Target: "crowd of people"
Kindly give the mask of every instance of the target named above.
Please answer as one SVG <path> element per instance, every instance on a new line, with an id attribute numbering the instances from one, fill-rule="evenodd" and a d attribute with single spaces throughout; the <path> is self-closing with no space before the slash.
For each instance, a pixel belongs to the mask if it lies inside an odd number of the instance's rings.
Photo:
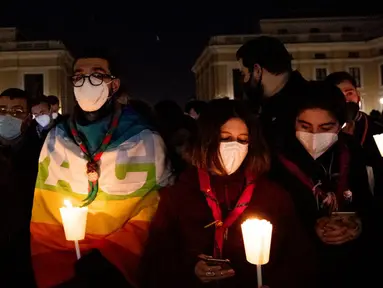
<path id="1" fill-rule="evenodd" d="M 330 74 L 325 81 L 308 81 L 292 68 L 290 55 L 283 44 L 276 38 L 261 36 L 247 42 L 236 53 L 241 67 L 245 98 L 240 100 L 216 99 L 207 102 L 192 100 L 183 109 L 173 101 L 162 101 L 153 106 L 139 99 L 131 99 L 122 88 L 116 63 L 110 55 L 96 49 L 87 50 L 75 59 L 71 79 L 77 104 L 72 115 L 61 115 L 59 99 L 54 96 L 32 97 L 25 91 L 13 87 L 0 94 L 0 188 L 4 196 L 1 208 L 5 218 L 1 235 L 3 269 L 0 280 L 0 287 L 64 288 L 87 287 L 189 288 L 196 287 L 256 287 L 258 278 L 255 266 L 247 261 L 240 225 L 247 219 L 255 217 L 267 220 L 273 225 L 269 263 L 263 266 L 263 284 L 271 288 L 325 288 L 379 287 L 379 262 L 382 253 L 380 223 L 383 201 L 383 161 L 373 136 L 383 133 L 383 126 L 380 120 L 359 110 L 360 96 L 354 79 L 347 72 L 341 71 Z M 82 258 L 76 257 L 74 243 L 66 239 L 59 210 L 66 200 L 89 210 L 85 238 L 78 243 Z M 229 259 L 219 263 L 213 259 Z"/>

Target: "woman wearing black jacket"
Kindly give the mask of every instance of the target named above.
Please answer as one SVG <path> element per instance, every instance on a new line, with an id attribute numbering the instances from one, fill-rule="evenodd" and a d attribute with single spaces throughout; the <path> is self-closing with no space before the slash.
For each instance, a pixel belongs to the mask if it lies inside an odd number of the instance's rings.
<path id="1" fill-rule="evenodd" d="M 293 197 L 295 205 L 301 220 L 312 239 L 317 245 L 317 251 L 319 258 L 318 287 L 367 287 L 369 281 L 373 281 L 374 277 L 372 252 L 376 254 L 376 238 L 374 234 L 375 227 L 374 206 L 371 194 L 369 190 L 366 168 L 360 151 L 361 147 L 349 136 L 340 132 L 345 121 L 345 115 L 346 107 L 344 97 L 340 90 L 334 86 L 321 82 L 311 82 L 301 93 L 305 94 L 296 111 L 295 123 L 291 123 L 291 127 L 284 145 L 275 156 L 272 172 L 273 177 L 287 189 Z"/>

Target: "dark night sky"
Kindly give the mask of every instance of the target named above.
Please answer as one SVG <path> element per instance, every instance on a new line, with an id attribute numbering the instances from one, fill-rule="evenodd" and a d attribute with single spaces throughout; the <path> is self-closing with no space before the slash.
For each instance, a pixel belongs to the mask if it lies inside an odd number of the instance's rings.
<path id="1" fill-rule="evenodd" d="M 121 60 L 127 86 L 131 95 L 145 99 L 154 103 L 163 99 L 173 99 L 182 104 L 194 94 L 194 79 L 191 67 L 211 36 L 220 34 L 247 33 L 257 32 L 258 18 L 283 17 L 336 16 L 359 15 L 381 12 L 379 1 L 360 1 L 312 0 L 302 7 L 302 1 L 270 0 L 230 1 L 231 5 L 223 5 L 223 1 L 204 1 L 208 6 L 197 1 L 191 1 L 192 4 L 184 4 L 188 1 L 180 1 L 167 4 L 163 1 L 108 1 L 102 1 L 24 0 L 2 1 L 0 12 L 0 26 L 17 26 L 28 39 L 62 39 L 71 50 L 78 49 L 91 39 L 110 47 Z M 359 7 L 362 2 L 365 6 Z"/>

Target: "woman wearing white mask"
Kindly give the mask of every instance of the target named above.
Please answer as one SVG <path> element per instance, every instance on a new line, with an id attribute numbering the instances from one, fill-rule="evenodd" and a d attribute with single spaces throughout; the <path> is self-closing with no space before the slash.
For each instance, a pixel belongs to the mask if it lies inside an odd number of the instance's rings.
<path id="1" fill-rule="evenodd" d="M 256 216 L 269 220 L 273 225 L 273 240 L 269 265 L 264 265 L 264 283 L 272 288 L 301 287 L 312 287 L 307 279 L 313 269 L 301 260 L 306 256 L 310 257 L 311 253 L 295 214 L 290 196 L 279 186 L 269 180 L 265 174 L 269 165 L 269 156 L 257 121 L 244 104 L 236 100 L 220 99 L 209 103 L 198 119 L 198 131 L 190 153 L 193 166 L 183 172 L 174 186 L 165 188 L 161 192 L 161 198 L 158 210 L 153 222 L 141 269 L 142 275 L 141 287 L 224 287 L 257 287 L 257 278 L 254 266 L 248 263 L 246 259 L 240 225 L 245 219 Z M 223 265 L 215 264 L 209 267 L 209 257 L 229 259 L 231 263 Z"/>
<path id="2" fill-rule="evenodd" d="M 311 82 L 300 92 L 304 94 L 297 110 L 295 124 L 295 132 L 293 128 L 279 156 L 279 162 L 273 169 L 276 178 L 290 193 L 294 199 L 295 205 L 308 234 L 317 245 L 320 267 L 318 279 L 319 287 L 359 287 L 366 271 L 356 264 L 363 262 L 362 254 L 369 255 L 366 247 L 362 248 L 362 243 L 372 248 L 371 235 L 371 227 L 374 213 L 373 206 L 366 173 L 358 145 L 347 135 L 340 132 L 346 119 L 346 104 L 342 92 L 334 86 L 321 82 Z M 343 215 L 335 216 L 338 211 Z"/>

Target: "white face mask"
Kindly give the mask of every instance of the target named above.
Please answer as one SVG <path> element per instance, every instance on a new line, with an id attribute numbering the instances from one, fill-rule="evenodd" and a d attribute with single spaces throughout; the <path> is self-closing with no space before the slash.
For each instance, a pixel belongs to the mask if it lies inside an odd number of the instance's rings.
<path id="1" fill-rule="evenodd" d="M 48 115 L 40 115 L 35 118 L 36 122 L 42 127 L 44 128 L 48 126 L 49 125 L 51 121 L 51 117 Z"/>
<path id="2" fill-rule="evenodd" d="M 296 136 L 297 138 L 307 151 L 315 160 L 327 151 L 333 144 L 337 142 L 338 138 L 338 133 L 312 133 L 300 131 L 296 131 Z"/>
<path id="3" fill-rule="evenodd" d="M 9 115 L 0 115 L 0 137 L 1 137 L 7 140 L 11 140 L 15 139 L 21 135 L 21 128 L 23 121 L 17 118 L 13 117 Z"/>
<path id="4" fill-rule="evenodd" d="M 239 143 L 236 141 L 232 141 L 234 142 L 221 142 L 220 145 L 220 150 L 221 162 L 228 175 L 233 174 L 241 165 L 247 155 L 248 151 L 248 145 Z"/>
<path id="5" fill-rule="evenodd" d="M 57 119 L 58 117 L 58 113 L 57 112 L 53 112 L 52 115 L 52 119 Z"/>
<path id="6" fill-rule="evenodd" d="M 79 87 L 74 87 L 74 93 L 77 101 L 82 110 L 86 112 L 93 112 L 98 110 L 105 104 L 108 99 L 109 95 L 109 89 L 107 83 L 103 82 L 100 86 L 95 86 L 91 84 L 88 78 L 86 78 L 83 86 Z"/>

